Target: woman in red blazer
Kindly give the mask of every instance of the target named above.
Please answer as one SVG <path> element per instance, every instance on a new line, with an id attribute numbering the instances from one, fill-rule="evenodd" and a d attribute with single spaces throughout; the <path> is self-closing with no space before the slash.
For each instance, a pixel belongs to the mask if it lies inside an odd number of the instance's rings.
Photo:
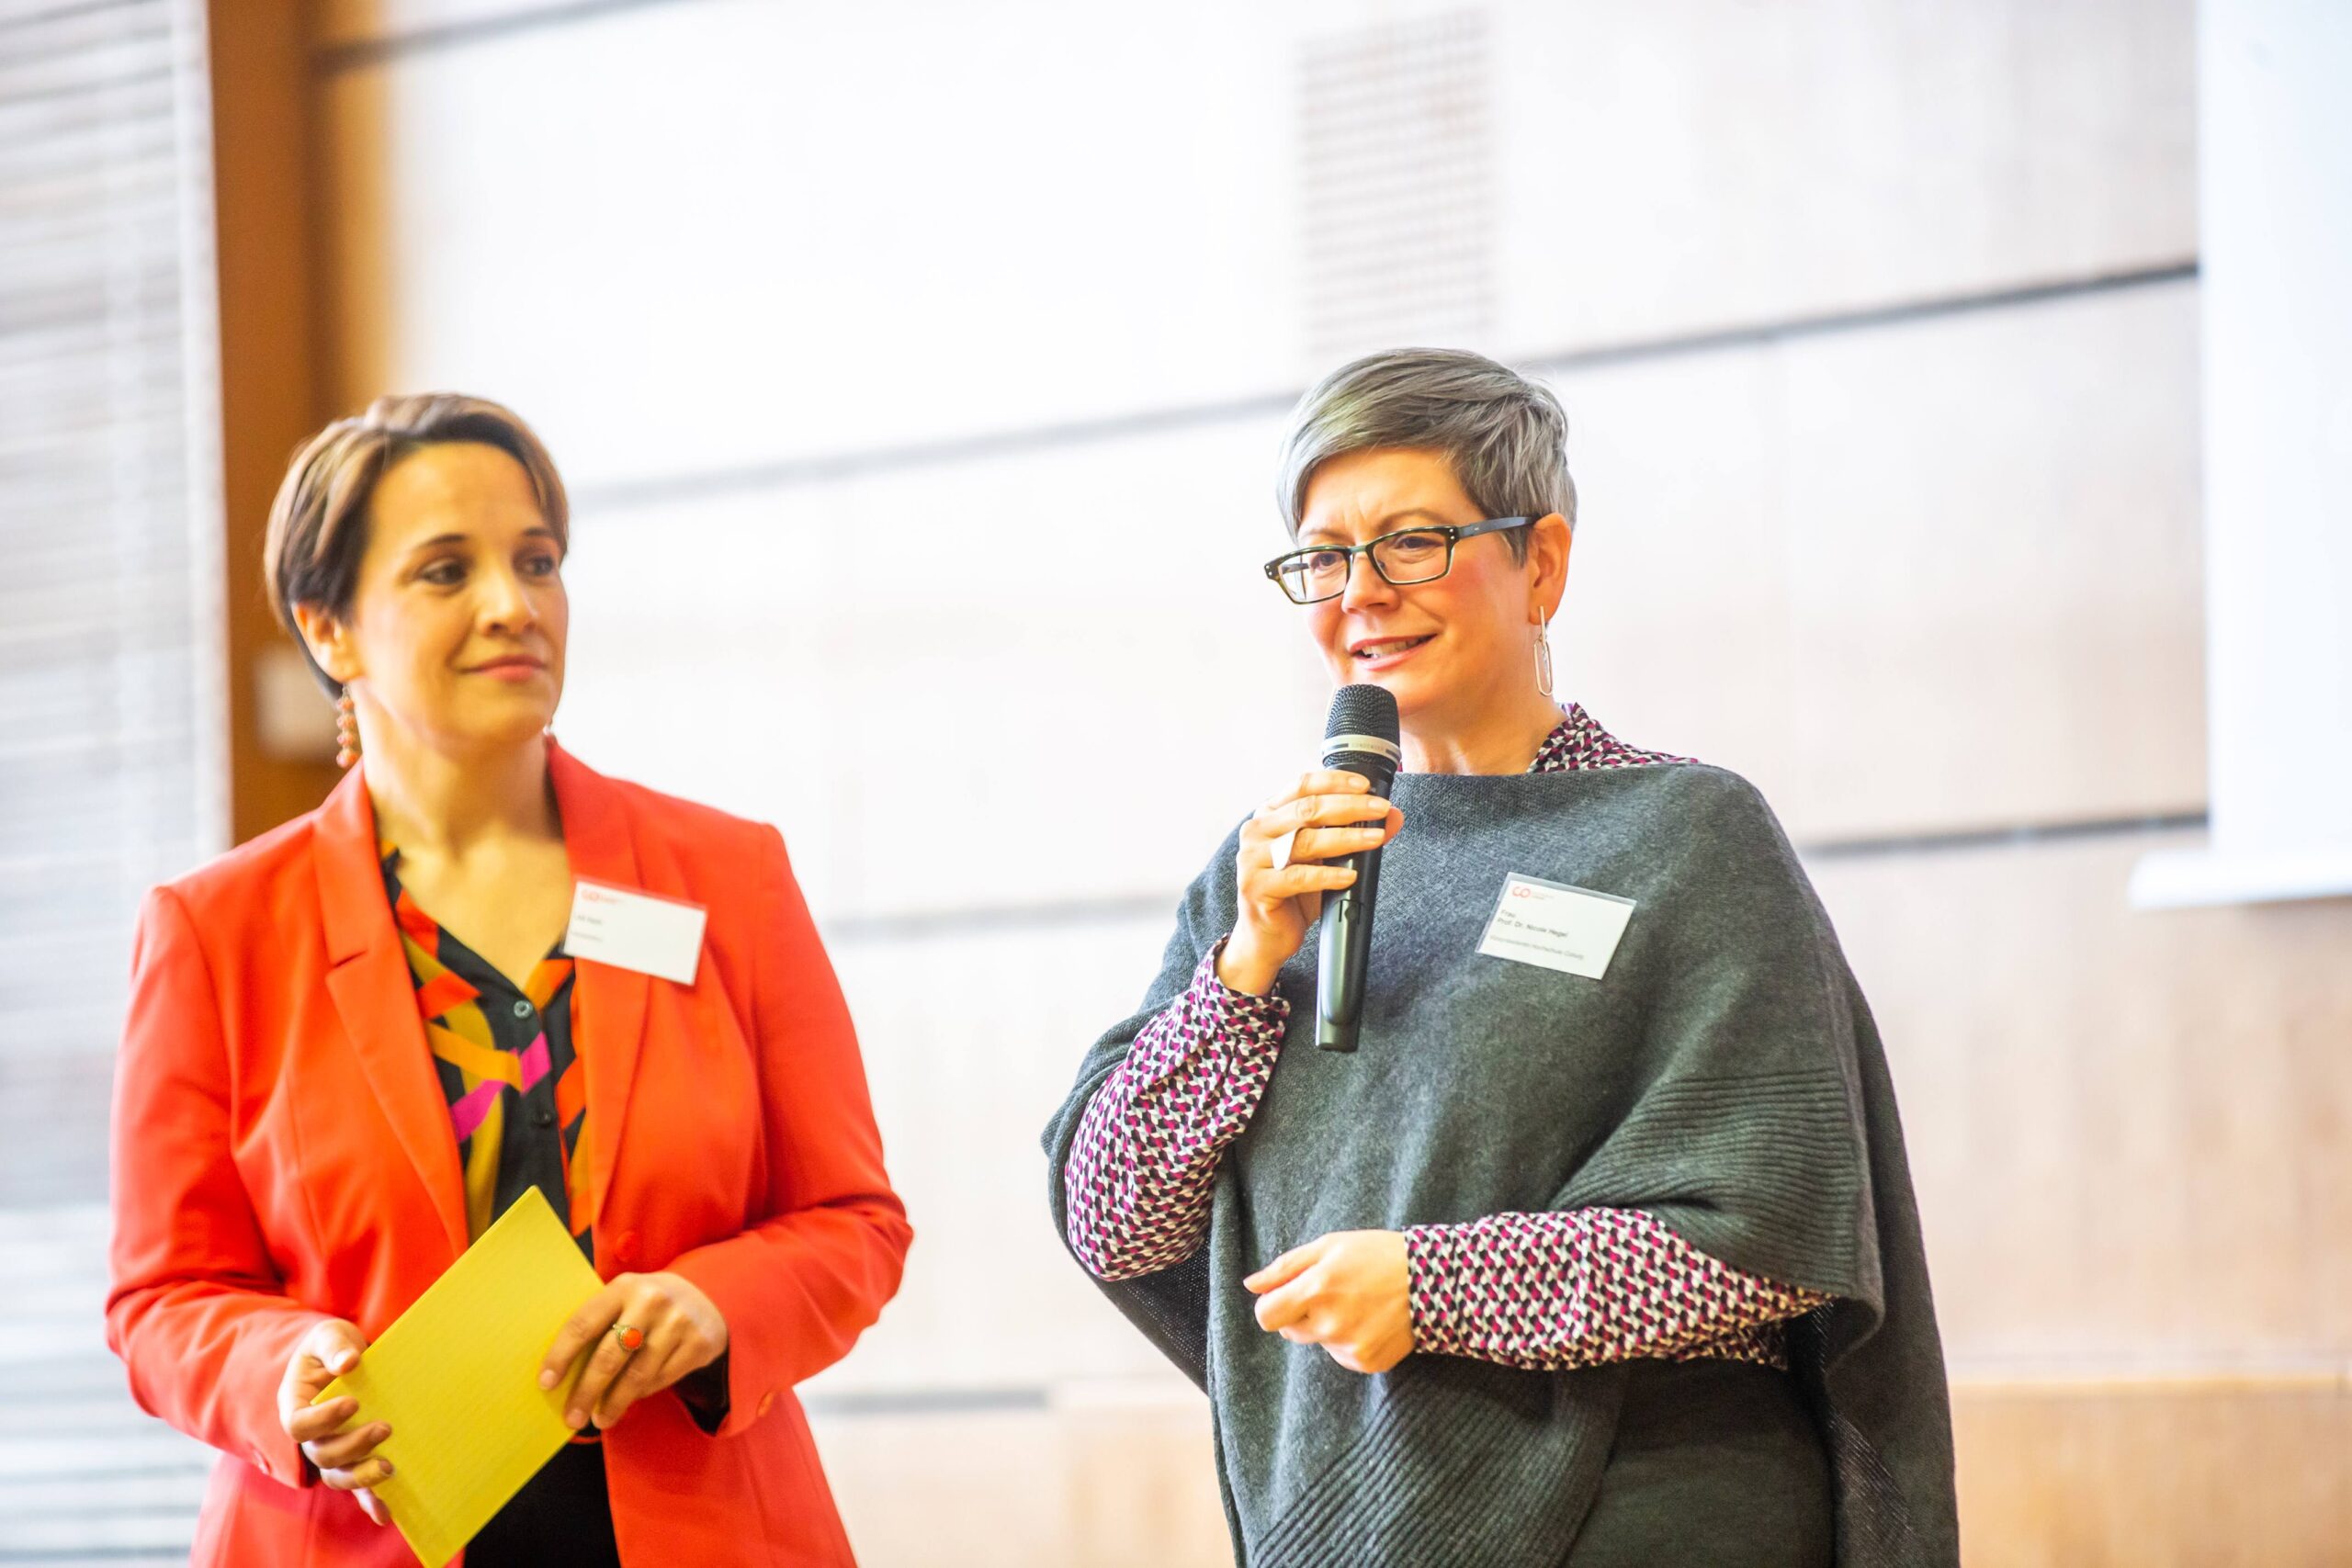
<path id="1" fill-rule="evenodd" d="M 309 1404 L 526 1189 L 546 1193 L 607 1282 L 548 1352 L 549 1372 L 587 1357 L 570 1412 L 579 1436 L 464 1554 L 473 1568 L 530 1562 L 724 1565 L 849 1563 L 851 1555 L 793 1386 L 842 1356 L 895 1291 L 910 1232 L 887 1179 L 849 1015 L 775 829 L 598 775 L 547 736 L 562 682 L 568 520 L 557 475 L 530 431 L 495 404 L 431 396 L 385 400 L 322 434 L 297 459 L 272 516 L 267 567 L 280 609 L 334 691 L 359 762 L 322 807 L 152 893 L 141 913 L 117 1089 L 110 1337 L 142 1407 L 220 1450 L 193 1551 L 197 1564 L 388 1565 L 413 1561 L 368 1488 L 387 1480 L 383 1427 L 356 1424 L 350 1400 Z M 561 949 L 577 880 L 701 906 L 707 921 L 687 985 Z"/>

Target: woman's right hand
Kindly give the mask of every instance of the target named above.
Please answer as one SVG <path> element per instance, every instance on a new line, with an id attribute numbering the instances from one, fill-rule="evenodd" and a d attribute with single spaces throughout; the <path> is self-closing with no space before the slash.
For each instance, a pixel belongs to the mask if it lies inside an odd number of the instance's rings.
<path id="1" fill-rule="evenodd" d="M 344 1320 L 327 1320 L 315 1325 L 294 1349 L 277 1392 L 281 1425 L 313 1464 L 325 1486 L 352 1493 L 368 1517 L 380 1526 L 390 1522 L 389 1511 L 370 1489 L 393 1473 L 389 1461 L 370 1456 L 391 1435 L 389 1424 L 368 1423 L 347 1432 L 338 1430 L 357 1414 L 357 1401 L 345 1394 L 318 1405 L 311 1403 L 334 1378 L 355 1369 L 368 1342 L 356 1325 Z"/>
<path id="2" fill-rule="evenodd" d="M 1399 831 L 1403 816 L 1385 800 L 1371 795 L 1369 780 L 1351 771 L 1309 772 L 1242 826 L 1236 863 L 1238 916 L 1217 963 L 1218 979 L 1234 990 L 1260 996 L 1269 991 L 1279 970 L 1302 946 L 1306 930 L 1318 912 L 1321 894 L 1351 886 L 1356 872 L 1318 863 L 1328 859 L 1382 847 Z M 1287 838 L 1286 863 L 1277 865 L 1278 852 Z"/>

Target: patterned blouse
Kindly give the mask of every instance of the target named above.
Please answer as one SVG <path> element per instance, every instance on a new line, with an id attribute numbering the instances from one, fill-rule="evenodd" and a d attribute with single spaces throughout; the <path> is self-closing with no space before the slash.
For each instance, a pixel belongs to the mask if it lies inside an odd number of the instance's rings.
<path id="1" fill-rule="evenodd" d="M 1828 1297 L 1736 1270 L 1698 1250 L 1660 1222 L 1638 1210 L 1592 1209 L 1496 1214 L 1467 1223 L 1408 1228 L 1408 1306 L 1415 1348 L 1534 1370 L 1560 1370 L 1635 1359 L 1746 1360 L 1786 1368 L 1785 1322 L 1828 1303 Z M 1222 942 L 1204 958 L 1188 989 L 1146 1026 L 1085 1111 L 1068 1165 L 1069 1242 L 1084 1265 L 1105 1280 L 1136 1277 L 1182 1262 L 1206 1239 L 1215 1177 L 1223 1152 L 1245 1129 L 1273 1075 L 1290 1005 L 1278 996 L 1252 996 L 1226 987 L 1216 974 Z M 1626 747 L 1573 704 L 1536 753 L 1531 773 L 1642 766 L 1688 760 Z"/>
<path id="2" fill-rule="evenodd" d="M 463 1170 L 469 1238 L 476 1238 L 530 1187 L 537 1186 L 594 1265 L 592 1164 L 574 1156 L 586 1146 L 585 1069 L 572 1044 L 577 1021 L 572 963 L 559 945 L 535 966 L 522 987 L 431 919 L 401 886 L 397 847 L 380 847 L 386 891 L 400 930 L 435 1066 L 447 1100 Z M 549 1561 L 594 1568 L 618 1565 L 599 1431 L 592 1423 L 527 1482 L 467 1549 L 471 1568 L 502 1568 Z"/>
<path id="3" fill-rule="evenodd" d="M 439 926 L 414 903 L 398 879 L 399 850 L 383 847 L 383 875 L 405 949 L 435 1067 L 448 1104 L 464 1174 L 469 1238 L 478 1238 L 527 1188 L 539 1188 L 593 1265 L 593 1195 L 580 1190 L 590 1179 L 588 1162 L 573 1163 L 587 1124 L 584 1068 L 574 1052 L 573 962 L 558 946 L 537 964 L 522 988 Z"/>

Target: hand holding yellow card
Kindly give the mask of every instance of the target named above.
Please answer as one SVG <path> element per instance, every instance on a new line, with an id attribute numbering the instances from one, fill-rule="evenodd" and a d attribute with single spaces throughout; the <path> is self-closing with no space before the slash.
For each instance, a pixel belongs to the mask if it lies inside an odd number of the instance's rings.
<path id="1" fill-rule="evenodd" d="M 359 1407 L 349 1427 L 381 1420 L 393 1434 L 375 1451 L 391 1463 L 395 1473 L 374 1490 L 422 1563 L 436 1568 L 451 1560 L 573 1434 L 562 1417 L 578 1366 L 552 1391 L 537 1386 L 541 1360 L 562 1325 L 602 1283 L 537 1188 L 526 1191 L 362 1356 L 358 1366 L 321 1391 L 313 1404 L 349 1394 Z"/>

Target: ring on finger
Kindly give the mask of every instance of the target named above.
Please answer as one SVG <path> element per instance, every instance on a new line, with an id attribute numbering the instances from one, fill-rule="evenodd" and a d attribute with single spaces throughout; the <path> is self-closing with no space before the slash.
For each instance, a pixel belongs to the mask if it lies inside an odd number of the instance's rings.
<path id="1" fill-rule="evenodd" d="M 607 1331 L 614 1336 L 624 1351 L 633 1353 L 639 1349 L 644 1342 L 644 1335 L 640 1329 L 616 1320 Z"/>
<path id="2" fill-rule="evenodd" d="M 1303 829 L 1295 828 L 1274 839 L 1271 845 L 1271 864 L 1273 870 L 1281 870 L 1289 867 L 1297 837 Z"/>

